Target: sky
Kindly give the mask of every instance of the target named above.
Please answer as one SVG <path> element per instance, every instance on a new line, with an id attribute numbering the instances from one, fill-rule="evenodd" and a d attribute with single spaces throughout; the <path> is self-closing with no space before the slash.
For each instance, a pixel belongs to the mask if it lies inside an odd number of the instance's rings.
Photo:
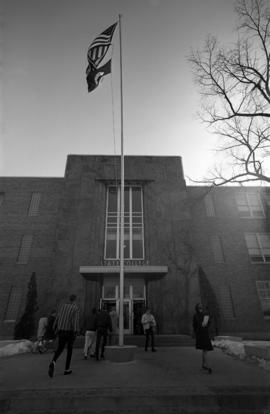
<path id="1" fill-rule="evenodd" d="M 232 42 L 235 23 L 234 0 L 27 0 L 2 0 L 0 57 L 1 67 L 1 115 L 0 176 L 44 176 L 63 177 L 67 154 L 100 154 L 109 155 L 120 154 L 120 98 L 119 33 L 117 28 L 113 38 L 112 57 L 112 74 L 106 76 L 95 91 L 88 93 L 85 75 L 88 47 L 95 37 L 116 21 L 121 13 L 123 75 L 123 117 L 124 155 L 135 155 L 182 156 L 185 178 L 201 179 L 214 164 L 216 138 L 199 119 L 197 113 L 200 109 L 200 98 L 187 57 L 192 49 L 201 48 L 208 34 L 214 34 L 224 43 Z"/>

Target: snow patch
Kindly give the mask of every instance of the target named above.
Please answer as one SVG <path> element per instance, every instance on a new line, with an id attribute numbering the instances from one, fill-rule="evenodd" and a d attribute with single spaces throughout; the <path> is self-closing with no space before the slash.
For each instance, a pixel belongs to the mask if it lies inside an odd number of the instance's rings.
<path id="1" fill-rule="evenodd" d="M 33 344 L 31 341 L 27 340 L 20 340 L 16 341 L 6 343 L 5 345 L 5 341 L 2 342 L 0 348 L 0 357 L 10 356 L 22 353 L 32 352 L 33 348 Z"/>
<path id="2" fill-rule="evenodd" d="M 235 356 L 242 360 L 246 358 L 246 356 L 243 342 L 234 341 L 227 339 L 223 339 L 217 340 L 217 339 L 213 341 L 213 345 L 216 347 L 221 348 L 225 353 L 230 355 Z"/>
<path id="3" fill-rule="evenodd" d="M 214 346 L 221 349 L 225 353 L 231 356 L 237 357 L 241 360 L 246 360 L 250 359 L 256 362 L 260 368 L 270 371 L 270 361 L 254 356 L 250 357 L 246 354 L 245 349 L 245 345 L 256 346 L 262 345 L 266 346 L 266 345 L 270 346 L 270 341 L 256 341 L 244 340 L 240 342 L 227 339 L 216 339 L 212 342 Z"/>

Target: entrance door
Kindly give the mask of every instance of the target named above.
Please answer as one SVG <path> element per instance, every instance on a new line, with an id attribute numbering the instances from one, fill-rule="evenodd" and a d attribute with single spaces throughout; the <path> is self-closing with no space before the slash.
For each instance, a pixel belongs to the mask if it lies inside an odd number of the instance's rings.
<path id="1" fill-rule="evenodd" d="M 124 334 L 133 334 L 137 335 L 142 334 L 141 318 L 145 304 L 145 298 L 146 296 L 144 279 L 140 278 L 127 278 L 125 282 L 124 289 L 123 316 Z M 107 304 L 108 310 L 115 305 L 117 314 L 119 315 L 119 279 L 114 277 L 107 277 L 104 281 L 102 292 L 101 303 Z"/>
<path id="2" fill-rule="evenodd" d="M 143 334 L 143 330 L 141 322 L 141 319 L 145 309 L 145 301 L 139 300 L 141 301 L 133 301 L 133 334 L 136 335 L 141 335 Z"/>
<path id="3" fill-rule="evenodd" d="M 125 300 L 123 306 L 123 310 L 124 328 L 124 333 L 127 334 L 131 334 L 132 332 L 132 305 L 131 300 Z"/>

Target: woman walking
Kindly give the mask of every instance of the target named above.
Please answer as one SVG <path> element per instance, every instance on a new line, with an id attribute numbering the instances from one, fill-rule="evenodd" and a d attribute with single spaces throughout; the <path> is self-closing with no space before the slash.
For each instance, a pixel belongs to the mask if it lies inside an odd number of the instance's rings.
<path id="1" fill-rule="evenodd" d="M 199 302 L 195 307 L 195 313 L 193 319 L 193 327 L 195 335 L 196 341 L 196 349 L 202 350 L 202 368 L 208 371 L 209 374 L 211 374 L 213 370 L 209 367 L 208 360 L 208 351 L 212 351 L 213 347 L 210 339 L 208 330 L 210 319 L 209 314 L 203 311 L 203 306 Z"/>

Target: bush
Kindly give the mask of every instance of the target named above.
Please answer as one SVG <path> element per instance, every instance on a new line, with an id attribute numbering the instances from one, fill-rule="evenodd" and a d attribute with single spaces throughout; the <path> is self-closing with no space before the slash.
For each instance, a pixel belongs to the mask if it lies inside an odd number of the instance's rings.
<path id="1" fill-rule="evenodd" d="M 19 321 L 15 326 L 14 339 L 30 339 L 34 335 L 35 325 L 35 313 L 38 309 L 37 304 L 37 291 L 36 276 L 34 271 L 28 284 L 28 289 L 25 308 L 24 312 Z"/>

